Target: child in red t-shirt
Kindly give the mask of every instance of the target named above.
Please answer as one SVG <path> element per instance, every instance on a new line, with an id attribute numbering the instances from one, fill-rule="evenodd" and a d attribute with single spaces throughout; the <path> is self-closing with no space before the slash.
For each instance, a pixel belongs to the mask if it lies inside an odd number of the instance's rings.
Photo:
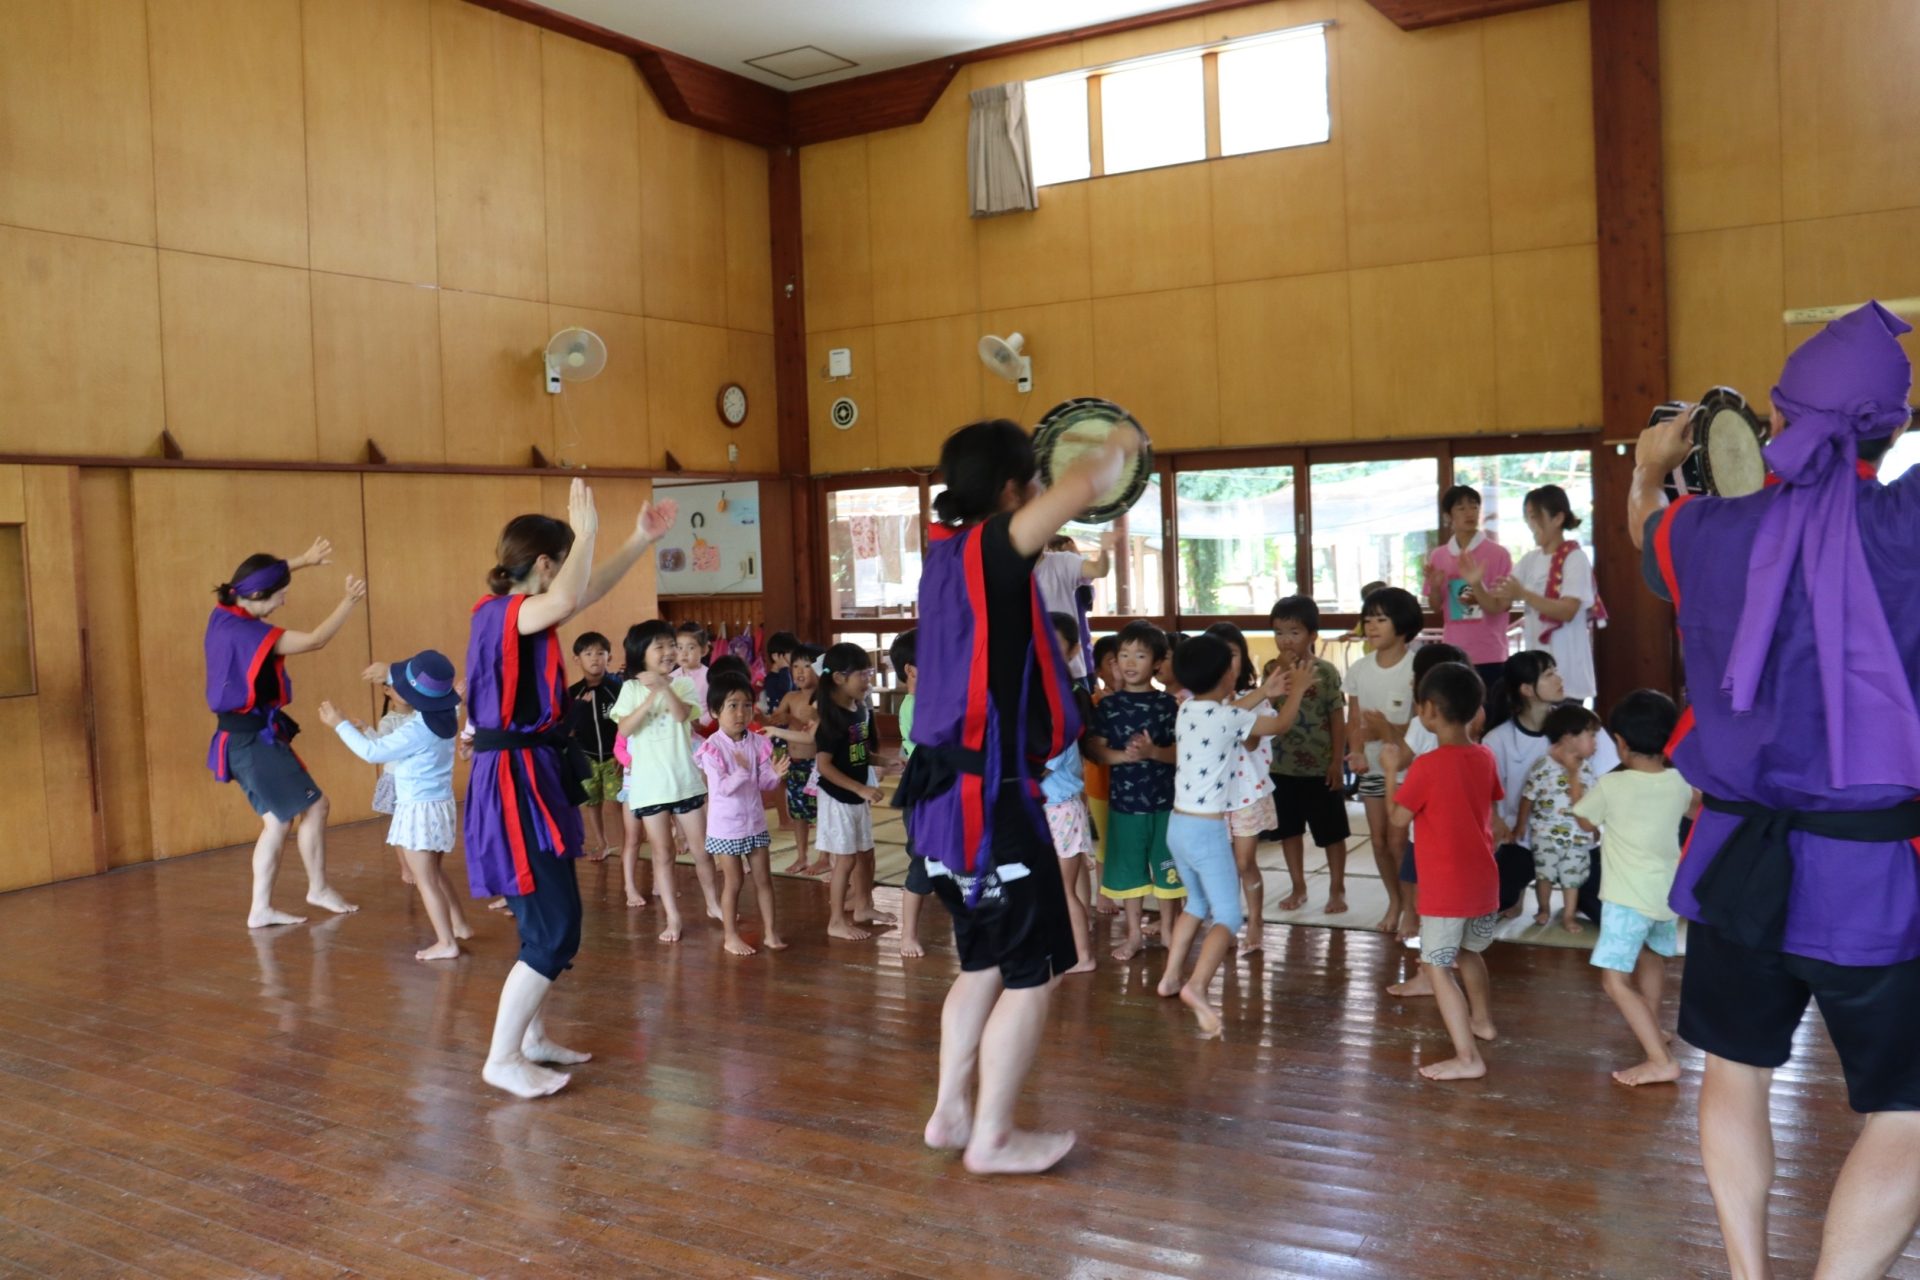
<path id="1" fill-rule="evenodd" d="M 1394 860 L 1397 864 L 1412 822 L 1420 822 L 1420 838 L 1415 847 L 1422 960 L 1456 1055 L 1419 1069 L 1430 1080 L 1472 1079 L 1487 1074 L 1477 1043 L 1497 1035 L 1489 1014 L 1489 978 L 1481 953 L 1489 946 L 1499 920 L 1499 880 L 1490 821 L 1492 805 L 1503 797 L 1494 755 L 1469 739 L 1468 727 L 1482 706 L 1485 690 L 1477 673 L 1462 663 L 1440 663 L 1422 677 L 1416 693 L 1416 714 L 1440 745 L 1415 760 L 1400 743 L 1386 742 L 1382 751 Z M 1394 781 L 1401 768 L 1407 769 L 1404 781 Z"/>

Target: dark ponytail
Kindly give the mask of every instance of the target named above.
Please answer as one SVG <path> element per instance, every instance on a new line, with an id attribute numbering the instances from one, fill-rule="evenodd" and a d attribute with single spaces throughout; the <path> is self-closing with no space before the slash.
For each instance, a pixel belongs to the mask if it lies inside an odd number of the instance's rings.
<path id="1" fill-rule="evenodd" d="M 241 582 L 251 575 L 280 563 L 279 558 L 269 553 L 254 553 L 241 562 L 228 581 L 220 584 L 215 589 L 218 603 L 224 606 L 234 606 L 241 597 L 236 594 L 233 584 Z M 270 589 L 249 592 L 245 598 L 255 600 L 266 599 L 287 585 L 291 575 L 289 573 Z"/>
<path id="2" fill-rule="evenodd" d="M 1529 507 L 1536 509 L 1544 518 L 1558 515 L 1563 518 L 1562 532 L 1570 532 L 1580 527 L 1581 520 L 1573 514 L 1568 496 L 1561 486 L 1548 484 L 1527 492 L 1523 501 L 1523 510 Z"/>
<path id="3" fill-rule="evenodd" d="M 978 521 L 999 512 L 1006 487 L 1010 482 L 1023 491 L 1038 471 L 1030 436 L 1017 424 L 1005 418 L 976 422 L 961 428 L 948 437 L 941 450 L 940 469 L 946 488 L 933 501 L 934 517 L 943 524 L 960 525 Z"/>
<path id="4" fill-rule="evenodd" d="M 870 658 L 865 648 L 849 642 L 841 642 L 827 649 L 821 660 L 822 671 L 814 692 L 814 703 L 818 719 L 815 735 L 816 746 L 823 750 L 831 750 L 849 737 L 853 724 L 863 715 L 860 708 L 849 710 L 841 707 L 834 698 L 835 676 L 864 669 Z"/>
<path id="5" fill-rule="evenodd" d="M 527 514 L 516 517 L 505 526 L 496 549 L 497 562 L 487 575 L 488 586 L 493 595 L 505 595 L 517 584 L 525 581 L 538 558 L 543 555 L 558 563 L 564 560 L 574 543 L 574 532 L 565 521 L 541 514 Z"/>
<path id="6" fill-rule="evenodd" d="M 1511 655 L 1505 662 L 1500 680 L 1488 692 L 1485 730 L 1489 731 L 1508 720 L 1516 719 L 1524 708 L 1518 691 L 1522 685 L 1535 686 L 1546 672 L 1556 669 L 1556 664 L 1550 653 L 1544 650 L 1527 650 Z"/>

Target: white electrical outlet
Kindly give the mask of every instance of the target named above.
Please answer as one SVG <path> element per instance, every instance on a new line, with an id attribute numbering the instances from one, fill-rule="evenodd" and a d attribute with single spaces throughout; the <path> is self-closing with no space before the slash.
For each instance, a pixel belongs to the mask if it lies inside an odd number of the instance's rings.
<path id="1" fill-rule="evenodd" d="M 730 443 L 727 448 L 728 463 L 733 464 L 737 464 L 739 460 L 739 449 L 737 444 Z"/>

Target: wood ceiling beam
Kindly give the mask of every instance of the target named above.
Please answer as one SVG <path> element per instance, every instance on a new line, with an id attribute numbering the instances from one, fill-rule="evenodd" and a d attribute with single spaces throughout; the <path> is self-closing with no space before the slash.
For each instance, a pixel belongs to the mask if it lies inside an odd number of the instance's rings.
<path id="1" fill-rule="evenodd" d="M 1416 30 L 1522 11 L 1562 2 L 1564 0 L 1369 0 L 1373 7 L 1404 30 Z"/>

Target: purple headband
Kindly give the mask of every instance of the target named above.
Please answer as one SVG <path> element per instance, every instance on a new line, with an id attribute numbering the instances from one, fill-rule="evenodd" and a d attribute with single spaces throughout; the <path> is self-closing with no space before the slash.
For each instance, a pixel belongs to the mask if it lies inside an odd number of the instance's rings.
<path id="1" fill-rule="evenodd" d="M 235 597 L 243 597 L 274 592 L 287 585 L 291 578 L 291 571 L 286 561 L 276 560 L 270 564 L 259 569 L 230 584 L 229 589 Z"/>
<path id="2" fill-rule="evenodd" d="M 1912 368 L 1897 338 L 1912 328 L 1873 301 L 1831 323 L 1790 356 L 1771 397 L 1790 423 L 1765 449 L 1769 468 L 1780 477 L 1750 554 L 1745 601 L 1722 687 L 1736 713 L 1751 712 L 1765 671 L 1786 590 L 1797 564 L 1807 589 L 1827 719 L 1827 752 L 1832 783 L 1838 788 L 1872 785 L 1911 786 L 1920 773 L 1920 713 L 1866 561 L 1857 521 L 1858 441 L 1888 436 L 1907 422 Z"/>

